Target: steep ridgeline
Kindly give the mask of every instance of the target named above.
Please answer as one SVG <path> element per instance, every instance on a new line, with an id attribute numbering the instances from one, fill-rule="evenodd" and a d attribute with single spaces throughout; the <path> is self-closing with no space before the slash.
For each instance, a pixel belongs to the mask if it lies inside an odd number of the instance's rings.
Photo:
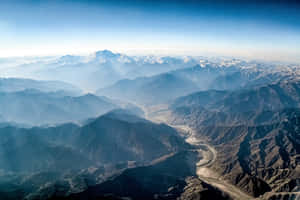
<path id="1" fill-rule="evenodd" d="M 147 162 L 169 153 L 177 151 L 188 146 L 178 135 L 176 131 L 172 128 L 163 124 L 155 124 L 143 119 L 130 114 L 123 110 L 121 111 L 113 111 L 97 118 L 83 126 L 79 126 L 72 124 L 64 124 L 59 126 L 46 128 L 31 128 L 27 129 L 23 128 L 7 127 L 0 128 L 1 138 L 1 157 L 0 168 L 13 171 L 35 171 L 49 168 L 54 169 L 61 169 L 55 166 L 57 161 L 50 162 L 46 155 L 52 155 L 56 150 L 63 149 L 80 154 L 95 164 L 114 163 L 129 161 Z M 42 159 L 36 159 L 36 152 Z"/>
<path id="2" fill-rule="evenodd" d="M 105 98 L 100 97 L 90 94 L 75 97 L 67 96 L 63 93 L 46 93 L 36 90 L 23 90 L 25 91 L 11 92 L 0 92 L 0 103 L 1 105 L 0 110 L 1 120 L 5 122 L 13 122 L 31 125 L 37 125 L 61 123 L 84 120 L 92 117 L 96 117 L 118 107 Z"/>
<path id="3" fill-rule="evenodd" d="M 250 87 L 254 85 L 261 85 L 270 82 L 286 79 L 290 76 L 277 73 L 269 73 L 263 70 L 251 69 L 246 69 L 235 66 L 225 67 L 217 67 L 208 65 L 204 67 L 198 66 L 173 71 L 166 73 L 148 77 L 138 78 L 130 80 L 127 79 L 119 81 L 111 86 L 97 90 L 97 94 L 119 99 L 122 99 L 139 103 L 140 104 L 154 104 L 167 103 L 175 98 L 189 94 L 193 92 L 211 89 L 222 90 L 232 90 Z"/>
<path id="4" fill-rule="evenodd" d="M 292 115 L 285 121 L 267 125 L 249 126 L 242 125 L 240 126 L 206 126 L 196 129 L 201 133 L 211 139 L 212 144 L 214 144 L 218 152 L 217 162 L 213 166 L 213 168 L 231 182 L 250 194 L 256 197 L 264 194 L 266 198 L 282 193 L 290 193 L 287 196 L 299 191 L 300 169 L 300 136 L 299 132 L 300 128 L 300 114 L 296 115 Z"/>
<path id="5" fill-rule="evenodd" d="M 121 110 L 117 112 L 115 111 L 107 114 L 82 127 L 78 133 L 77 139 L 74 144 L 76 146 L 80 146 L 85 155 L 92 159 L 101 163 L 106 162 L 116 163 L 120 162 L 133 160 L 134 161 L 145 162 L 157 158 L 166 154 L 178 151 L 183 148 L 190 147 L 178 135 L 174 129 L 164 124 L 156 124 L 127 113 Z M 100 130 L 102 134 L 98 134 Z"/>
<path id="6" fill-rule="evenodd" d="M 245 90 L 229 91 L 209 91 L 201 92 L 177 99 L 172 106 L 173 118 L 170 120 L 174 123 L 188 123 L 196 130 L 199 135 L 206 138 L 215 146 L 218 153 L 217 160 L 212 168 L 221 174 L 228 180 L 250 194 L 256 197 L 263 195 L 265 199 L 288 198 L 294 196 L 299 190 L 300 170 L 299 166 L 300 146 L 300 109 L 300 85 L 298 81 L 282 81 L 277 83 Z"/>
<path id="7" fill-rule="evenodd" d="M 272 71 L 268 71 L 265 67 L 259 68 L 253 66 L 245 68 L 239 65 L 222 66 L 221 64 L 217 65 L 218 66 L 206 64 L 204 68 L 199 65 L 189 68 L 182 69 L 171 72 L 173 74 L 183 79 L 190 80 L 196 84 L 200 90 L 207 90 L 211 89 L 220 90 L 234 90 L 242 88 L 245 88 L 257 85 L 262 85 L 274 81 L 289 79 L 290 75 L 289 73 L 278 72 Z"/>
<path id="8" fill-rule="evenodd" d="M 189 145 L 182 140 L 174 129 L 163 124 L 154 124 L 124 111 L 114 111 L 100 117 L 81 127 L 73 124 L 65 124 L 57 127 L 41 128 L 32 128 L 28 129 L 11 127 L 4 127 L 0 128 L 0 183 L 0 199 L 22 199 L 29 196 L 33 199 L 42 195 L 46 195 L 42 198 L 48 199 L 47 194 L 52 195 L 56 190 L 60 191 L 63 196 L 75 191 L 78 192 L 84 190 L 88 185 L 92 185 L 100 181 L 129 166 L 135 166 L 135 163 L 145 164 L 149 164 L 152 160 L 189 148 Z"/>
<path id="9" fill-rule="evenodd" d="M 286 116 L 291 112 L 298 112 L 294 109 L 300 107 L 300 81 L 281 81 L 277 83 L 246 89 L 231 91 L 226 91 L 210 90 L 196 93 L 176 99 L 172 105 L 171 108 L 173 112 L 172 120 L 176 123 L 180 123 L 184 122 L 189 123 L 194 126 L 198 124 L 201 126 L 204 125 L 225 125 L 256 124 L 262 124 L 284 120 Z"/>

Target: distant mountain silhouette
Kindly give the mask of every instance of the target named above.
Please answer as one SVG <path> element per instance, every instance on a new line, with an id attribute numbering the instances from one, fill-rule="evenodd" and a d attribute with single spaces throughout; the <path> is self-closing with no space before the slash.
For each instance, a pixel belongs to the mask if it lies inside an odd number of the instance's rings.
<path id="1" fill-rule="evenodd" d="M 50 124 L 61 123 L 84 120 L 91 117 L 96 117 L 117 107 L 117 106 L 103 98 L 90 94 L 75 97 L 69 96 L 65 96 L 66 94 L 62 92 L 52 93 L 46 93 L 36 90 L 25 90 L 23 91 L 6 93 L 0 92 L 0 105 L 1 103 L 0 114 L 3 121 L 10 122 L 25 123 L 23 124 L 35 125 Z"/>
<path id="2" fill-rule="evenodd" d="M 76 96 L 81 94 L 82 92 L 80 89 L 68 83 L 67 83 L 60 81 L 41 81 L 29 79 L 17 78 L 0 78 L 0 92 L 16 92 L 24 90 L 31 90 L 29 89 L 35 90 L 39 90 L 43 92 L 62 92 L 67 95 L 72 96 Z"/>

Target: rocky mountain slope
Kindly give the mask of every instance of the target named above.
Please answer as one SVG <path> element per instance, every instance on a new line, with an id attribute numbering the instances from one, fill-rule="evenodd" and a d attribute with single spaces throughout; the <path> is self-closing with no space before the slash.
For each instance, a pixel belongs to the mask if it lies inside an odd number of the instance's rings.
<path id="1" fill-rule="evenodd" d="M 300 82 L 296 80 L 292 81 L 282 81 L 249 89 L 244 89 L 232 91 L 225 90 L 227 91 L 210 90 L 196 93 L 183 97 L 179 98 L 170 106 L 173 111 L 173 120 L 182 120 L 191 124 L 212 125 L 220 124 L 218 125 L 257 124 L 269 123 L 275 121 L 284 120 L 288 112 L 297 112 L 294 108 L 300 108 Z M 176 115 L 180 115 L 180 117 L 176 119 Z"/>
<path id="2" fill-rule="evenodd" d="M 196 93 L 185 97 L 179 98 L 172 106 L 172 117 L 170 121 L 177 124 L 184 123 L 190 124 L 197 132 L 199 137 L 205 138 L 214 145 L 218 152 L 217 161 L 213 164 L 212 169 L 222 175 L 224 178 L 254 197 L 260 197 L 268 199 L 288 198 L 288 195 L 296 195 L 299 190 L 299 184 L 300 170 L 299 165 L 300 137 L 299 132 L 300 125 L 299 98 L 300 96 L 299 81 L 280 81 L 280 82 L 263 86 L 240 90 L 232 91 L 208 91 Z"/>
<path id="3" fill-rule="evenodd" d="M 195 163 L 199 160 L 197 151 L 182 151 L 169 157 L 154 163 L 148 166 L 139 167 L 126 170 L 119 175 L 98 185 L 93 186 L 80 193 L 72 194 L 68 197 L 52 196 L 53 199 L 91 199 L 123 199 L 129 198 L 134 200 L 143 199 L 147 200 L 160 199 L 188 199 L 190 200 L 216 198 L 221 200 L 230 199 L 228 195 L 204 182 L 196 178 L 196 172 Z"/>

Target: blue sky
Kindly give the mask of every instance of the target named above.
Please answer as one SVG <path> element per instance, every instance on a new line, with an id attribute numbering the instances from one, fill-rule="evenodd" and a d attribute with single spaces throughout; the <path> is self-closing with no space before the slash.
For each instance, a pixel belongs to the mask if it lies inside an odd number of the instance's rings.
<path id="1" fill-rule="evenodd" d="M 0 8 L 0 56 L 54 55 L 69 53 L 80 54 L 105 49 L 132 54 L 202 55 L 220 55 L 291 61 L 298 61 L 300 57 L 300 5 L 295 1 L 282 1 L 278 0 L 261 2 L 247 0 L 243 1 L 231 0 L 227 1 L 215 0 L 207 0 L 203 1 L 191 0 L 182 1 L 178 0 L 145 1 L 141 0 L 112 0 L 108 1 L 78 0 L 71 1 L 55 0 L 49 1 L 25 0 L 21 1 L 15 0 L 2 0 Z"/>

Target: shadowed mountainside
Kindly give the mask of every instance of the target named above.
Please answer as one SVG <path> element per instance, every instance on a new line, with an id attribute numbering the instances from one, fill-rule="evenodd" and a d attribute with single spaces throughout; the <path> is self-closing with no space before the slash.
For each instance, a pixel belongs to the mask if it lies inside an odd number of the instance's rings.
<path id="1" fill-rule="evenodd" d="M 7 127 L 0 128 L 0 172 L 3 172 L 0 177 L 0 183 L 3 182 L 3 186 L 0 190 L 0 197 L 10 199 L 18 198 L 23 200 L 26 196 L 30 199 L 40 198 L 40 195 L 46 195 L 42 198 L 48 199 L 47 194 L 51 195 L 53 191 L 60 190 L 62 195 L 66 195 L 73 191 L 81 192 L 85 188 L 98 182 L 102 181 L 123 169 L 129 166 L 134 166 L 138 163 L 143 164 L 149 164 L 152 160 L 190 148 L 190 146 L 182 140 L 174 129 L 163 124 L 155 124 L 146 120 L 142 119 L 122 110 L 117 110 L 102 116 L 81 127 L 73 124 L 64 124 L 59 126 L 46 128 L 37 127 L 28 129 L 23 128 Z M 32 181 L 39 181 L 31 185 L 27 183 Z"/>
<path id="2" fill-rule="evenodd" d="M 196 178 L 196 169 L 195 164 L 198 160 L 198 153 L 194 151 L 182 151 L 157 163 L 147 166 L 139 167 L 125 170 L 123 173 L 113 178 L 98 185 L 93 186 L 82 192 L 65 197 L 53 196 L 52 199 L 66 199 L 70 200 L 85 199 L 120 199 L 129 198 L 135 200 L 143 199 L 147 200 L 162 199 L 169 200 L 178 198 L 179 199 L 187 199 L 192 200 L 202 198 L 206 199 L 211 198 L 216 198 L 221 200 L 230 199 L 227 194 L 226 194 Z"/>

